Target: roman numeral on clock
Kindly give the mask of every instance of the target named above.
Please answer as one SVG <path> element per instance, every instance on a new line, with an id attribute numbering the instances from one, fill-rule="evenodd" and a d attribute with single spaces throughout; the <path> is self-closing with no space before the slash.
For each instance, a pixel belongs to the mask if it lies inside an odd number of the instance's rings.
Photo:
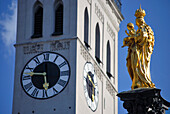
<path id="1" fill-rule="evenodd" d="M 84 86 L 84 87 L 84 91 L 86 94 L 87 90 L 86 86 Z"/>
<path id="2" fill-rule="evenodd" d="M 23 77 L 23 80 L 27 80 L 31 79 L 31 76 L 29 75 L 27 75 Z"/>
<path id="3" fill-rule="evenodd" d="M 54 94 L 57 94 L 58 92 L 53 86 L 53 90 Z"/>
<path id="4" fill-rule="evenodd" d="M 64 86 L 66 82 L 66 81 L 60 79 L 58 83 L 60 85 L 63 87 L 64 87 Z"/>
<path id="5" fill-rule="evenodd" d="M 39 57 L 35 57 L 33 60 L 35 61 L 37 65 L 41 63 L 40 62 L 38 58 Z"/>
<path id="6" fill-rule="evenodd" d="M 57 54 L 55 58 L 53 61 L 54 62 L 57 60 L 58 56 Z"/>
<path id="7" fill-rule="evenodd" d="M 65 71 L 62 71 L 60 74 L 60 76 L 68 76 L 69 74 L 69 70 Z"/>
<path id="8" fill-rule="evenodd" d="M 59 69 L 60 68 L 67 64 L 67 62 L 65 61 L 59 65 Z"/>
<path id="9" fill-rule="evenodd" d="M 44 59 L 44 61 L 49 61 L 49 55 L 50 57 L 49 53 L 45 53 L 44 55 L 43 53 Z"/>
<path id="10" fill-rule="evenodd" d="M 31 95 L 33 96 L 37 96 L 39 91 L 37 88 L 35 88 L 32 93 Z"/>
<path id="11" fill-rule="evenodd" d="M 25 85 L 24 86 L 25 90 L 28 92 L 33 86 L 32 82 L 29 83 Z"/>
<path id="12" fill-rule="evenodd" d="M 32 73 L 34 68 L 32 68 L 27 65 L 26 68 L 27 69 L 31 71 Z"/>
<path id="13" fill-rule="evenodd" d="M 46 90 L 43 90 L 43 96 L 41 97 L 46 98 L 48 97 L 47 92 Z"/>

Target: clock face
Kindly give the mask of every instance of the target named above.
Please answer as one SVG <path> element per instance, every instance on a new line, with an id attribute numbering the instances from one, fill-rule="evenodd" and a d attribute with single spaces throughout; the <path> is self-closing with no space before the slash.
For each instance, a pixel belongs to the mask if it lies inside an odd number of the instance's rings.
<path id="1" fill-rule="evenodd" d="M 86 100 L 88 105 L 91 109 L 93 111 L 95 111 L 97 109 L 98 103 L 98 92 L 99 94 L 98 89 L 97 79 L 96 77 L 93 65 L 91 64 L 93 63 L 87 62 L 84 67 L 84 87 Z"/>
<path id="2" fill-rule="evenodd" d="M 44 52 L 40 54 L 39 54 L 31 59 L 25 66 L 23 69 L 21 76 L 21 84 L 25 92 L 30 96 L 34 98 L 41 99 L 46 99 L 54 96 L 60 93 L 66 86 L 69 80 L 70 76 L 70 69 L 69 64 L 65 58 L 61 55 L 53 52 Z"/>

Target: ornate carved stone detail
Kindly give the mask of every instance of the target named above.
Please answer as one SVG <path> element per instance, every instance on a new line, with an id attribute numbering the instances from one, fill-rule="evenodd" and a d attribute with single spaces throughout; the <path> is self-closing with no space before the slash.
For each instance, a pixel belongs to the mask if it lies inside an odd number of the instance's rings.
<path id="1" fill-rule="evenodd" d="M 114 96 L 115 94 L 113 87 L 107 79 L 106 81 L 106 88 L 110 94 L 111 96 L 116 97 Z"/>
<path id="2" fill-rule="evenodd" d="M 83 46 L 80 46 L 81 52 L 80 52 L 83 57 L 86 61 L 90 61 L 91 59 L 88 53 Z"/>
<path id="3" fill-rule="evenodd" d="M 31 44 L 24 46 L 23 45 L 23 50 L 24 54 L 29 54 L 36 53 L 43 52 L 43 46 L 45 45 L 37 43 L 35 44 Z"/>
<path id="4" fill-rule="evenodd" d="M 39 53 L 45 51 L 44 48 L 44 44 L 45 46 L 44 42 L 40 42 L 42 43 L 37 43 L 27 44 L 23 44 L 26 46 L 23 46 L 23 50 L 24 54 L 26 54 Z M 50 42 L 50 51 L 66 50 L 68 50 L 70 47 L 70 41 L 53 41 L 51 42 L 50 40 L 49 44 Z"/>
<path id="5" fill-rule="evenodd" d="M 112 28 L 111 27 L 107 21 L 107 31 L 111 37 L 112 38 L 114 39 L 115 35 Z"/>
<path id="6" fill-rule="evenodd" d="M 68 50 L 70 47 L 70 41 L 54 41 L 50 43 L 50 50 L 53 51 L 64 50 Z"/>
<path id="7" fill-rule="evenodd" d="M 119 12 L 115 11 L 115 8 L 114 11 L 116 12 L 111 11 L 113 12 L 110 12 L 108 6 L 107 5 L 103 5 L 103 0 L 98 0 L 98 2 L 107 16 L 109 18 L 111 25 L 117 30 L 115 31 L 119 31 L 119 26 L 117 25 L 120 25 L 116 23 L 118 22 L 115 21 L 114 15 L 115 15 L 117 19 L 122 21 L 124 19 L 122 14 Z M 106 3 L 107 3 L 107 2 L 106 1 Z"/>
<path id="8" fill-rule="evenodd" d="M 167 110 L 169 106 L 170 108 L 170 103 L 163 99 L 160 94 L 161 89 L 151 88 L 142 88 L 140 89 L 132 90 L 124 92 L 119 93 L 117 96 L 120 97 L 121 100 L 124 101 L 123 106 L 128 112 L 128 114 L 165 114 L 165 110 Z"/>
<path id="9" fill-rule="evenodd" d="M 104 16 L 101 11 L 97 5 L 96 3 L 95 6 L 95 12 L 98 17 L 103 24 L 104 22 Z"/>
<path id="10" fill-rule="evenodd" d="M 102 83 L 103 81 L 103 74 L 96 64 L 95 62 L 94 65 L 95 72 L 98 77 L 101 81 Z"/>
<path id="11" fill-rule="evenodd" d="M 90 5 L 92 1 L 93 0 L 87 0 Z"/>

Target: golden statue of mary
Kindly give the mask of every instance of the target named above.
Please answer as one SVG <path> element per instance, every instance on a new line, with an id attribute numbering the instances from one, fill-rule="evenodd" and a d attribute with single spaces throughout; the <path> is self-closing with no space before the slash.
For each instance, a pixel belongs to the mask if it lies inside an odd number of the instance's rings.
<path id="1" fill-rule="evenodd" d="M 144 16 L 146 15 L 145 11 L 140 7 L 140 8 L 136 10 L 135 14 L 136 18 L 136 25 L 138 26 L 138 30 L 137 31 L 134 29 L 134 25 L 132 23 L 128 23 L 127 26 L 128 31 L 129 29 L 129 33 L 126 31 L 125 31 L 128 36 L 129 37 L 124 38 L 123 45 L 122 47 L 127 46 L 128 46 L 128 55 L 126 61 L 127 59 L 127 68 L 130 76 L 132 80 L 132 84 L 131 88 L 133 89 L 140 88 L 149 88 L 147 87 L 155 88 L 155 86 L 153 82 L 152 84 L 150 73 L 150 63 L 151 55 L 153 51 L 154 43 L 154 34 L 150 26 L 147 25 L 144 20 Z"/>

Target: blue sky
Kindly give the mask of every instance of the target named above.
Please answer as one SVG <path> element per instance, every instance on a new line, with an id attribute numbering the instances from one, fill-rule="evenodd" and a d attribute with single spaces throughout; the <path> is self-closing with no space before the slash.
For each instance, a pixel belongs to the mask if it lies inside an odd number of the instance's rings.
<path id="1" fill-rule="evenodd" d="M 15 55 L 13 43 L 14 45 L 16 38 L 16 2 L 9 0 L 0 0 L 0 64 L 0 71 L 1 73 L 0 78 L 1 76 L 0 88 L 1 92 L 0 93 L 0 102 L 1 100 L 0 114 L 11 114 L 12 112 L 12 103 L 14 78 L 14 60 Z"/>
<path id="2" fill-rule="evenodd" d="M 170 30 L 170 25 L 169 21 L 170 17 L 170 6 L 169 8 L 170 1 L 168 0 L 160 1 L 162 0 L 122 0 L 122 13 L 125 19 L 121 22 L 119 34 L 119 53 L 118 51 L 119 57 L 118 65 L 119 69 L 118 71 L 119 81 L 119 92 L 130 90 L 131 84 L 131 80 L 129 75 L 127 71 L 126 64 L 127 48 L 121 48 L 123 40 L 126 36 L 125 32 L 127 23 L 131 22 L 135 24 L 135 18 L 134 14 L 137 8 L 138 9 L 140 4 L 146 12 L 145 20 L 147 24 L 151 26 L 155 34 L 155 44 L 154 51 L 151 58 L 151 77 L 157 88 L 162 89 L 161 94 L 166 100 L 170 101 L 170 73 L 169 74 L 170 66 L 169 68 L 170 60 L 170 51 L 169 44 L 170 40 L 169 36 Z M 15 44 L 16 28 L 16 0 L 0 0 L 0 62 L 0 68 L 1 76 L 0 88 L 1 92 L 0 97 L 1 105 L 0 110 L 0 114 L 12 114 L 12 103 L 14 79 L 15 49 L 13 44 Z M 126 110 L 123 109 L 122 103 L 123 102 L 119 101 L 119 114 L 125 114 Z M 166 113 L 170 114 L 170 111 Z M 134 28 L 137 29 L 137 27 Z"/>
<path id="3" fill-rule="evenodd" d="M 120 26 L 119 37 L 119 44 L 118 48 L 119 48 L 118 54 L 119 58 L 118 63 L 119 88 L 119 92 L 130 90 L 130 89 L 132 82 L 129 75 L 126 66 L 127 47 L 125 48 L 121 48 L 123 39 L 124 37 L 125 39 L 126 35 L 124 31 L 128 29 L 126 27 L 127 23 L 131 22 L 135 24 L 135 16 L 134 16 L 136 9 L 138 9 L 141 3 L 142 10 L 143 9 L 144 9 L 146 13 L 145 20 L 148 25 L 153 29 L 155 36 L 155 44 L 153 53 L 151 59 L 151 78 L 152 80 L 155 84 L 157 88 L 161 89 L 161 93 L 162 97 L 169 101 L 170 101 L 170 72 L 169 74 L 170 68 L 170 49 L 169 45 L 170 39 L 169 35 L 170 31 L 170 25 L 169 21 L 170 17 L 170 9 L 169 4 L 170 6 L 170 1 L 168 0 L 122 0 L 122 13 L 125 19 L 122 22 Z M 127 111 L 122 108 L 123 103 L 119 101 L 119 114 L 125 114 L 126 112 Z M 169 113 L 170 114 L 170 110 L 167 114 Z M 137 25 L 136 28 L 137 30 Z"/>

